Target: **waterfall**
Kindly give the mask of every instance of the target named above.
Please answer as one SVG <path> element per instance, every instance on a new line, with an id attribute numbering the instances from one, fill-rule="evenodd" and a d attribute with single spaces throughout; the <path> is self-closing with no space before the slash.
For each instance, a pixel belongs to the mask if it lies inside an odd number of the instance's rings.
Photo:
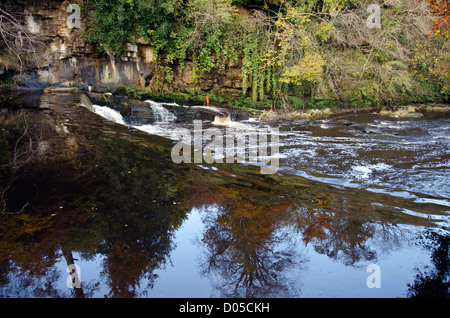
<path id="1" fill-rule="evenodd" d="M 156 123 L 164 123 L 173 122 L 176 120 L 176 116 L 160 104 L 151 100 L 146 100 L 147 103 L 149 103 L 151 108 L 153 112 L 154 118 Z"/>
<path id="2" fill-rule="evenodd" d="M 82 93 L 81 95 L 80 93 L 80 105 L 90 110 L 90 111 L 94 111 L 93 106 L 88 96 Z"/>
<path id="3" fill-rule="evenodd" d="M 119 111 L 110 108 L 106 106 L 93 105 L 94 112 L 107 119 L 108 120 L 124 125 L 126 125 L 126 123 L 123 118 Z"/>

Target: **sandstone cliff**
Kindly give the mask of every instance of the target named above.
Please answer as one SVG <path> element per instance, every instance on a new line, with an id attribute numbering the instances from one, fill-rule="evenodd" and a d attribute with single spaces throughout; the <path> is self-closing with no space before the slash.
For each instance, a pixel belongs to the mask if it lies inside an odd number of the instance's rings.
<path id="1" fill-rule="evenodd" d="M 174 73 L 173 79 L 170 83 L 166 81 L 162 82 L 155 76 L 157 69 L 151 44 L 142 42 L 128 45 L 125 53 L 119 58 L 112 59 L 108 56 L 99 54 L 93 44 L 86 41 L 84 35 L 88 22 L 82 14 L 80 28 L 74 27 L 70 20 L 72 12 L 66 2 L 37 2 L 25 6 L 24 13 L 27 28 L 30 33 L 40 35 L 46 46 L 45 51 L 40 53 L 40 67 L 32 71 L 22 75 L 21 79 L 27 86 L 46 85 L 57 85 L 72 86 L 99 91 L 114 90 L 121 86 L 130 86 L 144 88 L 157 87 L 184 92 L 197 92 L 204 91 L 216 93 L 238 94 L 242 88 L 241 67 L 241 61 L 233 65 L 227 65 L 224 72 L 219 73 L 214 69 L 200 78 L 194 79 L 192 59 L 187 58 L 183 66 L 179 65 L 172 66 Z"/>

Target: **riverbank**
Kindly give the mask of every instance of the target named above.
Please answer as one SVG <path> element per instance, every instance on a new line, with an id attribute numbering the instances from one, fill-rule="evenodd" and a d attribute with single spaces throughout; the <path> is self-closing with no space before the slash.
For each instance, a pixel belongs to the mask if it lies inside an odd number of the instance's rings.
<path id="1" fill-rule="evenodd" d="M 189 94 L 178 92 L 166 92 L 152 93 L 131 87 L 121 87 L 113 92 L 109 91 L 87 91 L 83 88 L 71 87 L 55 87 L 51 86 L 43 89 L 44 93 L 52 91 L 76 91 L 85 92 L 94 104 L 106 105 L 116 107 L 124 105 L 126 109 L 129 105 L 135 105 L 146 106 L 145 100 L 151 100 L 162 103 L 176 103 L 185 106 L 198 106 L 200 105 L 231 109 L 238 112 L 244 112 L 259 120 L 270 122 L 279 122 L 301 120 L 314 120 L 329 117 L 335 115 L 340 115 L 362 111 L 366 111 L 388 117 L 407 118 L 419 117 L 428 112 L 448 114 L 450 111 L 450 103 L 439 102 L 431 103 L 410 103 L 406 104 L 378 105 L 351 107 L 343 107 L 343 105 L 339 105 L 334 101 L 329 101 L 328 107 L 315 107 L 314 105 L 300 109 L 296 107 L 286 107 L 280 108 L 274 105 L 273 101 L 267 100 L 260 102 L 252 102 L 250 98 L 236 99 L 232 99 L 217 95 L 211 94 L 202 95 L 198 94 Z M 25 94 L 34 90 L 22 88 L 3 87 L 0 91 L 1 96 L 13 95 L 19 92 Z"/>
<path id="2" fill-rule="evenodd" d="M 420 117 L 426 112 L 441 113 L 445 114 L 450 113 L 450 104 L 418 104 L 416 105 L 406 105 L 398 106 L 380 107 L 376 106 L 370 107 L 346 108 L 332 109 L 334 108 L 316 109 L 311 109 L 303 111 L 292 109 L 287 109 L 283 111 L 253 111 L 252 113 L 256 115 L 261 120 L 274 122 L 275 121 L 287 121 L 303 119 L 306 120 L 314 120 L 329 117 L 333 115 L 337 115 L 353 113 L 360 111 L 368 111 L 372 113 L 382 115 L 382 116 L 407 118 Z"/>
<path id="3" fill-rule="evenodd" d="M 252 116 L 261 120 L 270 121 L 289 120 L 304 119 L 309 120 L 327 117 L 332 115 L 349 113 L 357 111 L 372 111 L 386 116 L 411 117 L 416 113 L 431 112 L 450 112 L 450 103 L 440 102 L 424 102 L 420 101 L 382 105 L 375 103 L 371 105 L 364 105 L 364 102 L 356 103 L 352 105 L 363 105 L 365 106 L 359 106 L 349 107 L 335 100 L 320 100 L 320 104 L 309 101 L 303 104 L 304 106 L 300 107 L 294 105 L 282 107 L 272 100 L 267 99 L 263 101 L 253 102 L 250 97 L 235 99 L 213 94 L 190 94 L 179 92 L 166 92 L 150 93 L 146 91 L 130 87 L 122 87 L 113 92 L 99 92 L 91 94 L 90 96 L 97 96 L 96 100 L 99 102 L 114 103 L 123 98 L 141 101 L 148 99 L 158 102 L 169 103 L 177 103 L 188 106 L 196 106 L 200 105 L 234 109 L 241 112 L 247 112 Z"/>

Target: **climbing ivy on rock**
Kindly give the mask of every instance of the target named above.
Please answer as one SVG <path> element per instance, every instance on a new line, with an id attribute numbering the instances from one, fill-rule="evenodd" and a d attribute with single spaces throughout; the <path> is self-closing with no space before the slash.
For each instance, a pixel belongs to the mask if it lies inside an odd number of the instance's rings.
<path id="1" fill-rule="evenodd" d="M 278 104 L 291 104 L 319 98 L 348 103 L 353 100 L 369 99 L 374 102 L 392 101 L 415 94 L 427 94 L 431 96 L 448 92 L 448 40 L 436 43 L 429 42 L 431 52 L 436 51 L 433 63 L 429 54 L 420 55 L 416 47 L 424 46 L 426 36 L 422 31 L 433 25 L 429 8 L 419 7 L 426 3 L 409 0 L 384 4 L 382 17 L 383 28 L 373 30 L 366 27 L 367 7 L 370 1 L 334 0 L 163 0 L 85 0 L 85 10 L 94 20 L 87 33 L 87 38 L 98 44 L 99 50 L 113 56 L 120 56 L 127 43 L 149 43 L 153 46 L 157 84 L 170 84 L 184 67 L 186 59 L 193 59 L 193 82 L 201 86 L 203 77 L 208 73 L 217 75 L 219 80 L 227 75 L 229 66 L 241 66 L 242 97 L 257 102 L 269 99 Z M 448 16 L 432 8 L 441 20 Z M 438 1 L 427 1 L 432 5 L 443 3 Z M 429 79 L 433 79 L 433 85 L 428 85 Z"/>

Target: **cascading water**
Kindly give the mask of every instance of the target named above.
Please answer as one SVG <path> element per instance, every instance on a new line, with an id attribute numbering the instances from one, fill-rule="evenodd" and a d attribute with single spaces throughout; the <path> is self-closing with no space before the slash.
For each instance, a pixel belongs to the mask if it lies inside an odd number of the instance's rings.
<path id="1" fill-rule="evenodd" d="M 93 105 L 94 112 L 107 119 L 108 120 L 124 125 L 126 125 L 126 123 L 119 111 L 110 108 L 106 106 Z"/>
<path id="2" fill-rule="evenodd" d="M 380 134 L 363 133 L 339 124 L 330 119 L 313 121 L 304 126 L 292 127 L 288 124 L 280 124 L 280 163 L 282 167 L 294 168 L 305 177 L 316 179 L 312 174 L 317 173 L 322 175 L 321 181 L 336 184 L 356 182 L 354 186 L 362 185 L 367 186 L 375 185 L 406 190 L 447 199 L 450 189 L 448 185 L 449 140 L 447 134 L 449 122 L 446 118 L 423 120 L 424 119 L 407 120 L 379 118 L 373 117 L 369 122 L 371 127 L 379 130 Z M 192 128 L 192 124 L 174 124 L 176 117 L 161 104 L 147 100 L 154 114 L 156 123 L 132 126 L 137 129 L 176 140 L 180 137 L 174 133 L 180 127 Z M 265 126 L 262 122 L 247 121 L 244 123 L 225 120 L 224 125 L 215 126 L 226 132 L 226 128 L 244 129 Z M 96 112 L 113 121 L 124 124 L 125 122 L 118 112 L 98 106 L 93 106 Z M 357 120 L 359 116 L 355 115 L 349 118 Z M 219 123 L 216 117 L 215 123 Z"/>
<path id="3" fill-rule="evenodd" d="M 119 111 L 110 108 L 106 106 L 93 105 L 93 108 L 96 113 L 108 120 L 115 122 L 119 124 L 126 125 L 146 132 L 152 134 L 163 136 L 168 138 L 172 138 L 172 129 L 170 129 L 170 125 L 176 121 L 176 116 L 167 109 L 161 104 L 150 100 L 145 100 L 149 105 L 153 115 L 154 119 L 154 123 L 150 124 L 131 124 L 126 121 Z"/>
<path id="4" fill-rule="evenodd" d="M 153 112 L 154 118 L 156 123 L 166 123 L 173 122 L 176 120 L 176 116 L 159 103 L 155 102 L 151 100 L 146 100 L 147 103 L 149 103 L 151 108 Z"/>

